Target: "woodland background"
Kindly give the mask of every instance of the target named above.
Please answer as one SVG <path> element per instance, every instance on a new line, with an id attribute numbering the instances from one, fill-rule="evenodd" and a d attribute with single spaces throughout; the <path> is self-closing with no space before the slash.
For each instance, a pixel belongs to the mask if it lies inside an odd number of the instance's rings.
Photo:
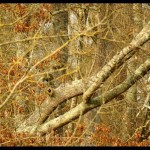
<path id="1" fill-rule="evenodd" d="M 34 3 L 17 3 L 11 4 L 7 3 L 3 4 L 1 2 L 0 7 L 0 146 L 65 146 L 150 146 L 150 51 L 150 22 L 149 17 L 150 11 L 150 7 L 148 3 L 132 3 L 128 4 L 100 3 L 82 3 L 78 4 L 68 3 Z"/>

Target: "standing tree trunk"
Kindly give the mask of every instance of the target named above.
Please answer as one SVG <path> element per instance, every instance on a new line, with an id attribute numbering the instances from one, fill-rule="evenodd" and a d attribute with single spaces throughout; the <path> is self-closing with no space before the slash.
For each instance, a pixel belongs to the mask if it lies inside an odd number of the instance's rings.
<path id="1" fill-rule="evenodd" d="M 68 27 L 70 38 L 70 39 L 79 34 L 85 30 L 85 23 L 87 18 L 86 17 L 86 10 L 84 6 L 84 4 L 78 5 L 78 4 L 75 6 L 79 7 L 77 6 L 81 7 L 76 10 L 75 11 L 71 5 L 70 4 L 69 17 L 69 23 Z M 81 69 L 82 58 L 83 57 L 79 54 L 82 53 L 84 45 L 84 37 L 82 36 L 78 36 L 80 37 L 70 43 L 69 46 L 69 52 L 70 56 L 68 60 L 68 62 L 72 69 L 75 70 L 78 68 Z M 73 99 L 72 97 L 70 109 L 72 109 L 77 105 L 77 101 L 78 97 L 74 97 Z M 70 123 L 68 126 L 69 132 L 72 134 L 75 128 L 75 124 L 74 123 Z M 79 70 L 77 73 L 73 74 L 71 80 L 79 79 L 80 77 L 80 75 Z"/>
<path id="2" fill-rule="evenodd" d="M 140 139 L 139 140 L 141 143 L 144 139 L 145 140 L 149 139 L 150 135 L 150 73 L 149 76 L 147 80 L 147 87 L 146 89 L 147 93 L 148 93 L 145 101 L 147 101 L 146 104 L 146 106 L 143 106 L 145 111 L 146 111 L 146 114 L 144 116 L 144 121 L 142 126 L 141 135 Z M 147 22 L 148 20 L 149 22 L 149 15 L 150 11 L 149 7 L 150 7 L 147 3 L 143 4 L 142 3 L 142 7 L 144 5 L 143 10 L 142 8 L 143 16 L 143 25 L 144 27 Z M 145 49 L 149 51 L 150 47 L 150 43 L 149 42 L 147 43 L 143 46 L 144 48 Z M 145 105 L 145 102 L 144 103 Z"/>
<path id="3" fill-rule="evenodd" d="M 56 44 L 58 47 L 54 46 L 55 47 L 58 48 L 59 47 L 63 45 L 68 39 L 68 13 L 69 12 L 65 11 L 66 4 L 54 4 L 54 7 L 55 11 L 59 11 L 58 12 L 59 13 L 54 16 L 53 17 L 53 21 L 54 31 L 56 35 Z M 56 62 L 53 67 L 54 71 L 56 71 L 58 69 L 65 68 L 68 60 L 68 48 L 64 47 L 61 51 L 58 58 L 57 57 Z M 63 109 L 65 103 L 61 104 L 57 107 L 56 117 L 57 117 L 63 113 L 62 111 L 62 107 Z M 66 70 L 66 69 L 61 70 L 63 71 L 57 71 L 60 73 L 53 74 L 53 76 L 55 79 L 60 76 L 65 74 Z M 64 81 L 63 79 L 60 81 L 56 80 L 55 83 L 55 87 L 57 87 Z M 60 135 L 63 133 L 63 128 L 61 128 L 57 130 L 56 133 Z M 59 10 L 65 10 L 62 12 Z"/>
<path id="4" fill-rule="evenodd" d="M 135 118 L 137 111 L 136 112 L 137 108 L 137 84 L 134 84 L 127 92 L 126 96 L 127 104 L 127 128 L 130 136 L 132 136 L 134 133 L 137 126 L 136 127 L 136 122 Z M 142 4 L 133 4 L 133 18 L 134 26 L 133 37 L 134 37 L 141 31 L 142 27 Z M 136 57 L 137 56 L 133 57 L 128 61 L 128 65 L 126 66 L 128 66 L 127 75 L 128 76 L 132 75 L 134 71 L 136 68 Z"/>
<path id="5" fill-rule="evenodd" d="M 86 76 L 90 76 L 96 74 L 100 69 L 104 63 L 104 59 L 103 59 L 106 53 L 105 46 L 105 41 L 101 40 L 103 33 L 104 35 L 103 31 L 106 26 L 104 26 L 98 25 L 103 18 L 106 17 L 105 14 L 105 5 L 101 5 L 101 8 L 99 4 L 93 4 L 91 8 L 89 5 L 88 15 L 86 23 L 86 28 L 87 30 L 91 28 L 93 28 L 94 29 L 89 32 L 94 36 L 88 37 L 86 37 L 86 43 L 87 47 L 89 47 L 93 50 L 91 53 L 92 60 L 90 63 L 90 68 L 87 69 L 88 71 Z M 85 141 L 84 141 L 86 145 L 90 145 L 90 140 L 91 136 L 95 131 L 94 132 L 95 123 L 98 124 L 100 123 L 100 117 L 98 112 L 99 110 L 99 108 L 95 108 L 90 112 L 87 113 L 84 118 L 84 121 L 87 127 L 87 132 L 86 132 L 84 137 Z M 100 90 L 97 90 L 95 94 L 94 94 L 95 96 L 99 94 Z M 89 62 L 88 57 L 86 58 Z M 107 3 L 106 5 L 108 5 Z"/>

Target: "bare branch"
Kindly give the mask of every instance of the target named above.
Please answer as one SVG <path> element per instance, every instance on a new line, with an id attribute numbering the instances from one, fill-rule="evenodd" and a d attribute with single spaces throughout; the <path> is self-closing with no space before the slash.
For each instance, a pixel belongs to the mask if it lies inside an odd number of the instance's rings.
<path id="1" fill-rule="evenodd" d="M 36 110 L 24 123 L 20 126 L 21 128 L 28 125 L 37 124 L 39 125 L 40 124 L 44 122 L 48 117 L 55 109 L 57 106 L 66 100 L 76 96 L 81 95 L 83 94 L 83 89 L 85 89 L 85 86 L 90 88 L 84 93 L 86 95 L 82 97 L 85 99 L 86 99 L 88 95 L 89 95 L 90 96 L 92 94 L 93 90 L 95 90 L 98 88 L 102 81 L 104 81 L 110 76 L 112 72 L 120 66 L 134 54 L 136 50 L 134 49 L 137 47 L 141 45 L 146 41 L 149 39 L 150 31 L 149 27 L 150 21 L 146 27 L 145 25 L 145 27 L 130 44 L 129 46 L 125 48 L 119 53 L 115 55 L 112 59 L 102 70 L 98 72 L 96 76 L 93 76 L 87 79 L 83 80 L 76 80 L 71 84 L 69 84 L 63 85 L 54 90 L 55 96 L 56 97 L 50 98 L 48 97 L 42 104 L 40 108 L 40 110 Z M 63 93 L 62 91 L 63 88 Z M 90 95 L 89 94 L 89 92 L 90 92 Z M 34 123 L 33 122 L 34 119 Z"/>
<path id="2" fill-rule="evenodd" d="M 136 51 L 136 48 L 142 45 L 150 39 L 150 21 L 143 29 L 135 38 L 136 39 L 133 39 L 131 43 L 116 55 L 108 62 L 108 64 L 103 67 L 101 71 L 97 74 L 97 78 L 95 82 L 91 85 L 83 95 L 83 100 L 87 103 L 90 98 L 94 92 L 95 91 L 100 87 L 101 87 L 103 82 L 109 77 L 112 72 L 114 72 L 116 68 L 121 61 L 126 56 L 134 51 Z"/>
<path id="3" fill-rule="evenodd" d="M 98 97 L 89 100 L 89 103 L 85 103 L 83 102 L 81 103 L 77 106 L 66 113 L 54 119 L 39 126 L 32 126 L 25 128 L 18 128 L 18 132 L 21 131 L 27 131 L 31 133 L 37 133 L 35 132 L 45 133 L 51 130 L 54 130 L 65 125 L 79 117 L 79 116 L 84 114 L 92 109 L 102 105 L 103 104 L 110 102 L 112 99 L 129 89 L 134 83 L 143 77 L 150 69 L 150 60 L 146 60 L 135 72 L 135 74 L 130 76 L 123 82 L 122 83 L 111 90 L 105 93 Z"/>

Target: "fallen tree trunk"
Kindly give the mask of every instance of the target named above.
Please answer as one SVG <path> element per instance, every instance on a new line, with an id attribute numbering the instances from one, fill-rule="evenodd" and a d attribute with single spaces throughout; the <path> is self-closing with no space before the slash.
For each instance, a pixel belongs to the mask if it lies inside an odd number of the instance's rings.
<path id="1" fill-rule="evenodd" d="M 29 132 L 32 134 L 39 133 L 41 134 L 46 133 L 52 130 L 56 130 L 58 128 L 63 126 L 67 124 L 73 120 L 77 119 L 80 115 L 84 115 L 84 114 L 92 109 L 100 106 L 109 102 L 114 98 L 127 90 L 146 74 L 150 69 L 150 60 L 147 60 L 135 71 L 134 75 L 129 76 L 126 80 L 111 90 L 107 92 L 102 94 L 101 96 L 91 99 L 90 99 L 88 103 L 85 103 L 84 101 L 74 108 L 62 115 L 43 124 L 38 126 L 32 126 L 21 129 L 21 128 L 16 131 L 20 132 L 24 131 Z"/>
<path id="2" fill-rule="evenodd" d="M 42 104 L 39 109 L 39 110 L 34 111 L 33 113 L 28 119 L 24 121 L 18 129 L 18 131 L 28 126 L 34 125 L 38 125 L 42 124 L 55 109 L 58 105 L 70 98 L 80 95 L 82 95 L 85 90 L 87 89 L 88 90 L 84 93 L 83 98 L 84 102 L 88 103 L 88 102 L 94 91 L 101 87 L 102 87 L 102 85 L 111 74 L 128 59 L 133 56 L 137 49 L 136 48 L 142 45 L 150 39 L 150 21 L 137 36 L 133 39 L 131 43 L 121 51 L 116 54 L 108 63 L 108 64 L 103 67 L 96 75 L 84 80 L 76 80 L 74 81 L 70 84 L 62 85 L 55 89 L 54 92 L 54 97 L 48 97 Z"/>

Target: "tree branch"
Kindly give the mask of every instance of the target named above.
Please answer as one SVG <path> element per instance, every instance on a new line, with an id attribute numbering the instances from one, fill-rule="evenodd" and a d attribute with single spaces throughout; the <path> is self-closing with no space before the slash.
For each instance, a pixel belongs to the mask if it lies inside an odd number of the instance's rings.
<path id="1" fill-rule="evenodd" d="M 97 75 L 91 77 L 84 80 L 84 81 L 80 79 L 81 80 L 76 80 L 69 84 L 62 85 L 54 90 L 55 97 L 48 97 L 42 104 L 39 110 L 34 111 L 34 113 L 18 128 L 24 128 L 24 127 L 29 125 L 29 126 L 34 124 L 38 125 L 44 122 L 48 117 L 55 109 L 58 105 L 70 98 L 83 94 L 83 89 L 85 89 L 85 86 L 90 88 L 84 93 L 83 98 L 84 102 L 86 102 L 87 103 L 89 99 L 95 90 L 100 87 L 100 84 L 102 87 L 102 84 L 115 70 L 131 57 L 133 56 L 133 55 L 136 51 L 136 47 L 140 46 L 150 39 L 150 21 L 137 36 L 132 41 L 128 46 L 118 53 L 111 59 L 107 65 L 102 68 L 102 70 L 97 73 Z M 85 81 L 86 83 L 83 82 Z"/>
<path id="2" fill-rule="evenodd" d="M 86 104 L 90 98 L 97 89 L 102 86 L 103 83 L 118 66 L 118 65 L 126 56 L 134 51 L 136 51 L 136 48 L 142 45 L 150 39 L 150 20 L 149 22 L 135 38 L 136 39 L 133 39 L 131 43 L 121 51 L 112 58 L 108 63 L 108 64 L 103 67 L 101 71 L 97 74 L 97 78 L 95 82 L 91 85 L 83 95 L 83 100 L 84 100 Z"/>
<path id="3" fill-rule="evenodd" d="M 136 70 L 134 75 L 129 76 L 126 80 L 114 88 L 98 97 L 91 99 L 90 99 L 88 103 L 83 103 L 85 102 L 80 103 L 79 105 L 62 115 L 41 125 L 24 128 L 23 131 L 27 131 L 31 133 L 37 133 L 39 132 L 43 134 L 49 132 L 50 130 L 54 130 L 67 124 L 73 120 L 77 119 L 79 116 L 84 114 L 92 109 L 102 105 L 103 104 L 110 102 L 112 99 L 129 89 L 134 83 L 143 77 L 150 69 L 150 60 L 147 60 Z M 18 130 L 18 131 L 22 131 L 23 130 Z"/>

